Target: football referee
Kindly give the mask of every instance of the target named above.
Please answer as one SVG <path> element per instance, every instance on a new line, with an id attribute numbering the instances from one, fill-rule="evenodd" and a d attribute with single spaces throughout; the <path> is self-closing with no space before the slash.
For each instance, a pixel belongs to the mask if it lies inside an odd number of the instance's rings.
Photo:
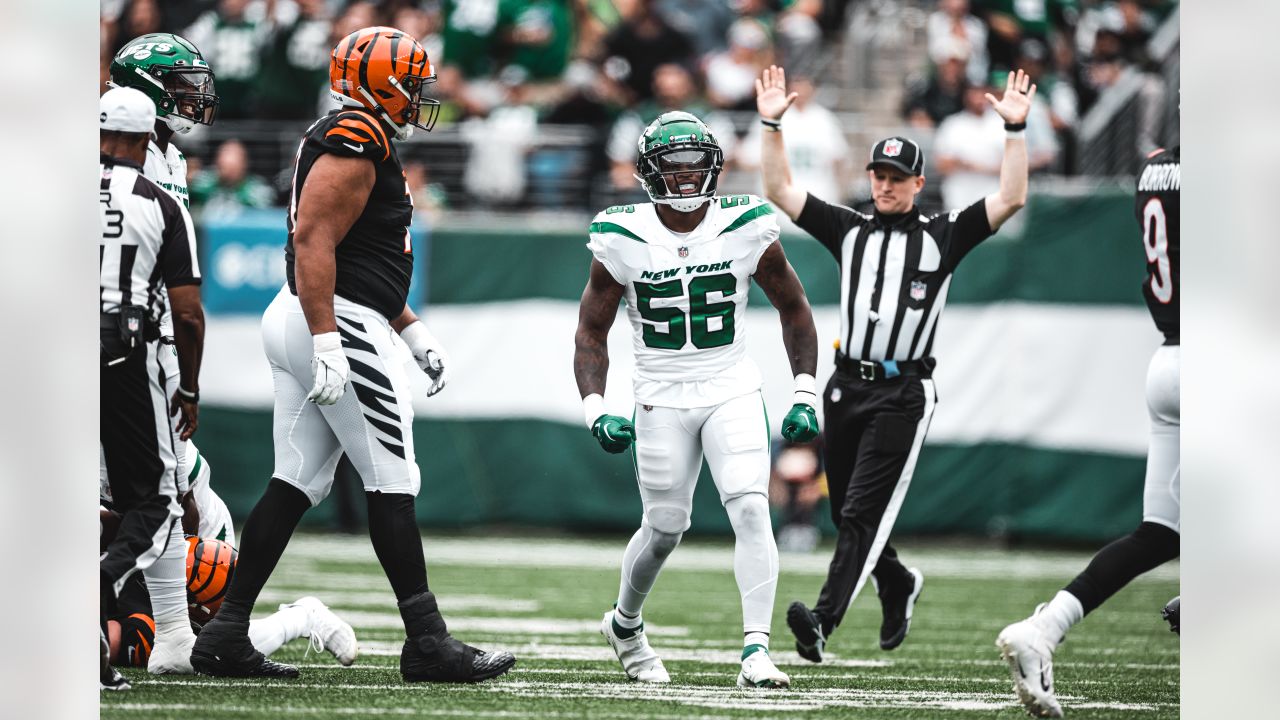
<path id="1" fill-rule="evenodd" d="M 825 643 L 870 575 L 875 583 L 883 608 L 880 647 L 889 651 L 902 643 L 925 578 L 917 569 L 903 567 L 888 539 L 911 480 L 936 401 L 931 374 L 936 362 L 930 353 L 954 269 L 963 257 L 1025 205 L 1029 168 L 1023 131 L 1035 88 L 1023 71 L 1009 74 L 1003 97 L 985 96 L 1005 122 L 1007 134 L 998 191 L 964 208 L 929 217 L 916 210 L 915 197 L 925 185 L 925 157 L 915 141 L 893 136 L 874 145 L 867 168 L 873 191 L 874 213 L 865 214 L 819 199 L 793 184 L 785 154 L 780 119 L 797 96 L 786 92 L 784 70 L 775 66 L 765 70 L 757 84 L 757 105 L 766 131 L 762 135 L 762 174 L 767 198 L 833 253 L 841 275 L 841 325 L 835 360 L 836 371 L 825 390 L 825 455 L 833 519 L 838 530 L 837 546 L 816 605 L 811 609 L 796 601 L 788 609 L 788 623 L 796 637 L 798 654 L 814 662 L 821 662 Z"/>
<path id="2" fill-rule="evenodd" d="M 185 548 L 173 548 L 173 527 L 181 515 L 171 417 L 176 415 L 181 441 L 189 438 L 197 428 L 198 376 L 203 344 L 204 321 L 199 292 L 200 277 L 191 218 L 183 205 L 142 174 L 148 142 L 156 120 L 153 102 L 135 88 L 109 89 L 100 100 L 100 213 L 102 234 L 100 248 L 100 443 L 115 509 L 123 514 L 119 531 L 100 562 L 101 588 L 100 619 L 104 628 L 106 614 L 125 581 L 135 572 L 148 569 L 175 550 L 185 558 Z M 180 628 L 157 627 L 155 652 L 170 654 L 169 671 L 190 672 L 189 652 L 194 639 L 184 614 Z M 174 351 L 161 342 L 160 320 L 165 310 L 163 283 L 171 305 L 179 373 L 179 386 L 171 400 L 165 396 L 166 373 L 159 354 Z M 101 684 L 104 689 L 123 689 L 129 686 L 103 659 Z M 185 566 L 181 560 L 169 569 L 182 578 Z"/>

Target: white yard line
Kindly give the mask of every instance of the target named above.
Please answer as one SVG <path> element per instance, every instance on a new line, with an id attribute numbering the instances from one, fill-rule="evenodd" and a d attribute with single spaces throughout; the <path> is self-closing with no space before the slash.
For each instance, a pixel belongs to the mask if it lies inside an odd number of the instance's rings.
<path id="1" fill-rule="evenodd" d="M 424 542 L 428 565 L 481 567 L 619 569 L 625 542 L 611 542 L 515 538 L 446 537 L 426 536 Z M 1023 580 L 1066 579 L 1078 573 L 1090 557 L 1089 553 L 933 547 L 916 550 L 908 548 L 904 554 L 929 577 Z M 376 558 L 368 542 L 354 542 L 345 536 L 309 534 L 294 538 L 285 554 L 291 561 L 354 562 L 376 564 Z M 666 563 L 665 570 L 732 570 L 733 549 L 731 544 L 694 543 L 681 546 Z M 809 575 L 825 575 L 830 557 L 828 551 L 808 554 L 784 554 L 780 559 L 782 572 Z M 1175 561 L 1144 575 L 1137 580 L 1178 580 L 1180 564 Z M 387 581 L 379 578 L 380 588 Z"/>
<path id="2" fill-rule="evenodd" d="M 277 578 L 273 577 L 272 582 L 261 594 L 259 602 L 263 606 L 291 603 L 303 596 L 314 595 L 332 608 L 351 607 L 395 607 L 395 597 L 390 589 L 360 590 L 335 590 L 332 579 L 336 574 L 325 573 L 318 575 L 311 575 L 306 585 L 294 586 L 290 583 L 277 582 Z M 529 613 L 539 611 L 542 607 L 539 602 L 527 599 L 513 599 L 484 595 L 451 595 L 446 599 L 442 597 L 441 602 L 447 604 L 447 612 L 480 611 Z M 297 586 L 301 589 L 288 589 Z"/>

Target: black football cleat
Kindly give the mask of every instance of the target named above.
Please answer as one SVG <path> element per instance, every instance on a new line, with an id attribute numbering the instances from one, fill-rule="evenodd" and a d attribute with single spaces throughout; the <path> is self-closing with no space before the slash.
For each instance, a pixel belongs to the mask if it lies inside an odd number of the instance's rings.
<path id="1" fill-rule="evenodd" d="M 882 650 L 893 650 L 902 644 L 908 634 L 914 607 L 922 592 L 924 581 L 923 575 L 916 567 L 908 570 L 913 579 L 912 586 L 893 586 L 879 588 L 879 595 L 882 606 L 882 620 L 879 643 Z"/>
<path id="2" fill-rule="evenodd" d="M 400 663 L 402 677 L 407 682 L 475 683 L 500 676 L 510 670 L 516 663 L 516 658 L 509 652 L 487 652 L 462 643 L 450 635 L 439 612 L 434 595 L 427 590 L 400 603 L 400 608 L 409 636 L 403 646 Z"/>
<path id="3" fill-rule="evenodd" d="M 271 661 L 253 647 L 247 636 L 249 622 L 232 622 L 214 618 L 204 628 L 197 637 L 191 656 L 192 667 L 197 673 L 218 677 L 233 677 L 237 678 L 258 677 L 295 679 L 300 673 L 296 667 Z"/>
<path id="4" fill-rule="evenodd" d="M 1169 601 L 1162 610 L 1161 617 L 1169 623 L 1171 631 L 1180 635 L 1180 595 Z"/>
<path id="5" fill-rule="evenodd" d="M 826 639 L 822 626 L 821 618 L 815 613 L 811 611 L 800 601 L 795 601 L 789 607 L 787 613 L 787 623 L 796 639 L 796 651 L 803 658 L 815 663 L 822 663 Z"/>
<path id="6" fill-rule="evenodd" d="M 110 664 L 110 647 L 105 636 L 100 629 L 100 691 L 122 691 L 131 690 L 131 685 L 125 677 Z"/>

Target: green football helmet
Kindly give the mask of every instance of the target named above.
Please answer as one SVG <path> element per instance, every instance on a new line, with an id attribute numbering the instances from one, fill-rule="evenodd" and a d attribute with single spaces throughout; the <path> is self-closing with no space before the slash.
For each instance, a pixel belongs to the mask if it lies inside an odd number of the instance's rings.
<path id="1" fill-rule="evenodd" d="M 693 212 L 714 196 L 723 163 L 723 152 L 708 126 L 695 116 L 684 111 L 669 111 L 661 115 L 648 126 L 638 140 L 637 177 L 653 202 L 667 205 L 680 212 Z"/>
<path id="2" fill-rule="evenodd" d="M 216 113 L 218 98 L 214 89 L 214 75 L 196 47 L 184 38 L 171 33 L 154 33 L 137 37 L 125 45 L 114 58 L 110 67 L 111 85 L 139 89 L 155 103 L 157 117 L 176 133 L 185 134 L 197 124 L 212 125 Z"/>

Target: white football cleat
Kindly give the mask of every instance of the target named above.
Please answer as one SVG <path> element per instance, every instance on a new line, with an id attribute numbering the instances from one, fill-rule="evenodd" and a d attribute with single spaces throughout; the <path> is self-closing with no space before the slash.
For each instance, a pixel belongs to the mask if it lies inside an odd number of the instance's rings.
<path id="1" fill-rule="evenodd" d="M 147 669 L 150 674 L 175 674 L 190 675 L 194 673 L 190 658 L 195 641 L 195 634 L 189 629 L 185 632 L 156 635 L 154 646 L 149 655 Z"/>
<path id="2" fill-rule="evenodd" d="M 737 679 L 737 686 L 742 687 L 773 688 L 788 688 L 790 683 L 789 676 L 776 667 L 770 657 L 766 648 L 757 645 L 757 649 L 742 660 L 742 667 Z"/>
<path id="3" fill-rule="evenodd" d="M 1031 716 L 1046 718 L 1063 718 L 1063 711 L 1054 695 L 1052 659 L 1056 644 L 1036 621 L 1032 617 L 1005 627 L 996 639 L 996 645 L 1009 666 L 1015 690 L 1020 701 Z"/>
<path id="4" fill-rule="evenodd" d="M 614 630 L 614 610 L 610 610 L 603 615 L 600 631 L 616 654 L 627 676 L 634 681 L 649 683 L 670 683 L 670 677 L 658 655 L 649 645 L 642 624 L 634 635 L 628 638 L 619 638 Z"/>
<path id="5" fill-rule="evenodd" d="M 306 596 L 290 604 L 280 605 L 281 610 L 291 607 L 301 607 L 308 611 L 308 631 L 311 647 L 317 651 L 328 651 L 344 666 L 350 666 L 355 660 L 358 654 L 357 640 L 353 629 L 349 624 L 342 620 L 317 598 L 313 596 Z"/>

